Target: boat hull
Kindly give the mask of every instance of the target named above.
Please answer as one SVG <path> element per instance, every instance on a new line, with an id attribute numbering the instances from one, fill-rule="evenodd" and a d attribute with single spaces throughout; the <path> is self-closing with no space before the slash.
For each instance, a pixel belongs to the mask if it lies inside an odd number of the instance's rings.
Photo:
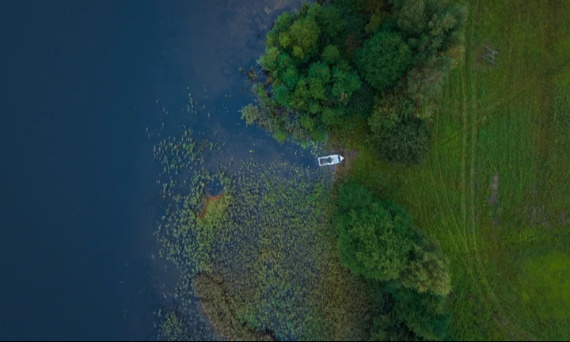
<path id="1" fill-rule="evenodd" d="M 340 155 L 328 155 L 330 156 L 319 157 L 318 160 L 319 166 L 327 166 L 334 165 L 338 164 L 344 160 L 344 159 L 345 158 Z"/>

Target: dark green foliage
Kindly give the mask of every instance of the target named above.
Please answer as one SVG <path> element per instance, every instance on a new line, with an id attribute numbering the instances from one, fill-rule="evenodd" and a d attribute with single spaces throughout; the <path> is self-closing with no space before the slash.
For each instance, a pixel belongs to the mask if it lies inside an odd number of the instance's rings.
<path id="1" fill-rule="evenodd" d="M 342 114 L 352 113 L 344 110 L 354 92 L 361 87 L 361 79 L 350 61 L 345 58 L 345 41 L 346 35 L 344 31 L 346 14 L 333 5 L 305 5 L 296 13 L 280 15 L 273 28 L 267 35 L 266 52 L 258 61 L 268 76 L 267 84 L 257 83 L 254 90 L 258 97 L 258 105 L 264 109 L 255 113 L 263 116 L 252 115 L 252 108 L 244 108 L 243 118 L 254 118 L 247 123 L 258 123 L 283 141 L 283 134 L 291 135 L 295 139 L 303 141 L 312 140 L 320 141 L 325 139 L 329 125 L 338 125 Z"/>
<path id="2" fill-rule="evenodd" d="M 390 202 L 380 202 L 373 199 L 369 191 L 355 182 L 341 187 L 339 191 L 339 215 L 335 218 L 339 236 L 339 251 L 342 264 L 349 268 L 356 274 L 381 281 L 399 279 L 403 271 L 407 268 L 411 251 L 415 247 L 412 238 L 414 233 L 411 226 L 411 217 L 402 207 Z"/>
<path id="3" fill-rule="evenodd" d="M 396 19 L 396 24 L 400 32 L 401 32 L 406 36 L 412 36 L 421 34 L 425 30 L 426 22 L 425 18 L 427 14 L 425 13 L 426 1 L 422 0 L 416 0 L 412 1 L 404 0 L 391 0 L 397 12 Z"/>
<path id="4" fill-rule="evenodd" d="M 428 292 L 439 295 L 447 295 L 451 289 L 446 260 L 438 246 L 422 232 L 412 228 L 412 218 L 404 208 L 391 202 L 382 202 L 375 198 L 369 190 L 353 181 L 340 186 L 337 204 L 338 210 L 334 220 L 338 230 L 339 238 L 338 242 L 341 262 L 353 272 L 362 276 L 380 281 L 397 281 L 405 287 L 412 288 L 422 293 Z"/>
<path id="5" fill-rule="evenodd" d="M 276 101 L 281 105 L 288 104 L 290 99 L 290 92 L 286 85 L 282 84 L 276 88 L 274 92 Z"/>
<path id="6" fill-rule="evenodd" d="M 432 111 L 431 101 L 440 94 L 441 87 L 455 58 L 461 57 L 460 46 L 465 18 L 464 7 L 448 5 L 446 1 L 434 0 L 413 1 L 409 0 L 379 1 L 371 0 L 336 0 L 303 5 L 298 12 L 281 14 L 267 36 L 266 53 L 258 59 L 267 76 L 267 82 L 255 85 L 261 116 L 248 123 L 258 123 L 282 140 L 285 134 L 301 141 L 326 139 L 327 133 L 343 135 L 353 134 L 354 123 L 376 114 L 370 125 L 373 135 L 378 136 L 377 126 L 390 127 L 409 118 L 431 119 Z M 372 101 L 375 97 L 381 99 L 375 107 Z M 388 159 L 398 161 L 390 152 Z M 412 152 L 411 160 L 419 160 Z M 358 134 L 367 134 L 362 129 Z M 385 137 L 395 135 L 386 133 Z"/>
<path id="7" fill-rule="evenodd" d="M 421 114 L 423 108 L 429 105 L 430 100 L 438 96 L 441 92 L 442 87 L 447 75 L 448 71 L 452 64 L 452 58 L 448 56 L 438 56 L 415 66 L 409 71 L 405 80 L 401 85 L 401 91 L 410 99 L 415 101 L 416 113 L 416 117 L 430 119 L 432 114 Z"/>
<path id="8" fill-rule="evenodd" d="M 364 208 L 368 207 L 373 201 L 372 193 L 369 190 L 355 182 L 350 182 L 339 187 L 338 203 L 337 204 L 340 213 L 346 214 L 355 209 Z"/>
<path id="9" fill-rule="evenodd" d="M 450 340 L 449 331 L 449 324 L 451 315 L 446 297 L 427 292 L 421 293 L 401 286 L 394 282 L 388 283 L 376 283 L 372 285 L 374 296 L 374 317 L 372 321 L 369 339 L 371 341 L 413 341 L 436 340 Z"/>
<path id="10" fill-rule="evenodd" d="M 330 65 L 333 65 L 339 61 L 340 57 L 340 53 L 338 47 L 334 45 L 328 45 L 324 47 L 322 54 L 322 60 L 326 63 Z"/>
<path id="11" fill-rule="evenodd" d="M 413 341 L 418 340 L 417 336 L 402 322 L 395 319 L 393 314 L 382 314 L 374 317 L 369 341 Z"/>
<path id="12" fill-rule="evenodd" d="M 386 94 L 380 99 L 376 98 L 374 111 L 368 122 L 372 134 L 372 138 L 375 138 L 381 134 L 384 130 L 394 128 L 399 123 L 404 120 L 410 120 L 416 116 L 416 108 L 415 103 L 411 99 L 394 94 Z"/>
<path id="13" fill-rule="evenodd" d="M 379 31 L 370 39 L 366 41 L 362 49 L 358 50 L 356 54 L 358 68 L 363 78 L 377 90 L 384 90 L 394 85 L 404 74 L 412 62 L 412 54 L 410 49 L 398 34 L 390 32 Z"/>
<path id="14" fill-rule="evenodd" d="M 323 111 L 322 121 L 327 125 L 330 126 L 339 126 L 347 123 L 346 122 L 345 109 L 339 106 L 340 107 L 332 108 L 324 108 Z"/>
<path id="15" fill-rule="evenodd" d="M 454 59 L 461 58 L 461 52 L 459 48 L 462 38 L 466 14 L 465 7 L 457 5 L 451 6 L 446 1 L 438 0 L 406 0 L 402 1 L 393 1 L 396 15 L 396 27 L 413 52 L 415 65 L 411 68 L 406 81 L 402 83 L 404 91 L 417 102 L 418 107 L 424 106 L 427 102 L 440 94 L 442 85 Z"/>
<path id="16" fill-rule="evenodd" d="M 371 141 L 378 153 L 386 160 L 405 164 L 415 164 L 420 162 L 429 150 L 431 143 L 431 133 L 424 120 L 418 119 L 409 119 L 398 122 L 391 127 L 384 124 L 378 121 L 378 116 L 371 118 L 371 126 L 374 131 L 372 136 Z"/>
<path id="17" fill-rule="evenodd" d="M 373 113 L 374 109 L 375 97 L 376 91 L 367 83 L 363 82 L 361 87 L 353 93 L 348 104 L 348 111 L 365 119 L 369 117 Z"/>
<path id="18" fill-rule="evenodd" d="M 374 318 L 369 341 L 413 341 L 436 340 L 446 340 L 450 339 L 448 330 L 451 317 L 446 298 L 441 296 L 428 293 L 419 293 L 413 290 L 391 285 L 392 286 L 379 286 L 376 295 L 381 300 L 376 303 L 377 312 Z"/>
<path id="19" fill-rule="evenodd" d="M 296 67 L 292 66 L 293 67 L 288 67 L 285 71 L 282 76 L 282 80 L 283 84 L 287 86 L 289 90 L 290 89 L 294 89 L 296 85 L 299 80 L 299 72 Z"/>
<path id="20" fill-rule="evenodd" d="M 419 293 L 412 289 L 400 288 L 395 288 L 390 291 L 395 296 L 395 304 L 393 308 L 393 317 L 396 322 L 401 321 L 411 331 L 418 337 L 425 340 L 445 340 L 448 336 L 448 328 L 451 316 L 447 307 L 445 297 L 429 293 Z"/>
<path id="21" fill-rule="evenodd" d="M 358 0 L 335 0 L 333 5 L 343 13 L 345 20 L 344 30 L 346 34 L 345 37 L 353 37 L 350 39 L 356 42 L 360 42 L 364 39 L 365 33 L 364 28 L 368 20 L 369 14 L 366 7 L 361 5 L 366 1 Z M 380 5 L 385 2 L 380 0 L 375 3 Z"/>
<path id="22" fill-rule="evenodd" d="M 333 79 L 334 81 L 332 89 L 332 93 L 342 104 L 346 105 L 350 97 L 354 92 L 360 88 L 361 84 L 360 78 L 355 70 L 347 63 L 341 63 L 340 65 L 333 67 Z"/>
<path id="23" fill-rule="evenodd" d="M 345 26 L 345 21 L 340 11 L 337 7 L 329 6 L 321 6 L 317 4 L 312 6 L 309 10 L 309 16 L 314 16 L 318 24 L 326 38 L 334 38 L 338 36 L 343 30 Z"/>
<path id="24" fill-rule="evenodd" d="M 438 295 L 444 296 L 450 293 L 451 287 L 447 264 L 447 260 L 435 242 L 425 237 L 422 241 L 422 248 L 416 245 L 414 248 L 412 259 L 409 269 L 402 277 L 401 281 L 403 286 L 417 289 L 421 293 L 428 291 L 428 290 Z"/>
<path id="25" fill-rule="evenodd" d="M 316 62 L 310 65 L 308 76 L 312 79 L 317 79 L 321 84 L 325 84 L 329 82 L 330 82 L 331 76 L 331 71 L 327 64 L 326 64 L 322 62 Z"/>
<path id="26" fill-rule="evenodd" d="M 289 30 L 281 34 L 280 33 L 279 41 L 282 47 L 291 52 L 291 55 L 300 60 L 305 60 L 313 55 L 317 47 L 317 43 L 320 33 L 320 29 L 316 22 L 313 18 L 308 17 L 296 20 L 291 26 Z M 284 40 L 287 44 L 283 44 Z"/>
<path id="27" fill-rule="evenodd" d="M 459 43 L 462 37 L 466 16 L 466 10 L 464 6 L 450 5 L 446 0 L 425 0 L 421 1 L 411 0 L 406 0 L 402 1 L 395 1 L 396 25 L 404 38 L 408 40 L 410 47 L 420 53 L 426 54 L 436 57 L 438 52 L 444 52 L 458 43 Z M 416 56 L 417 59 L 426 59 L 427 56 Z"/>
<path id="28" fill-rule="evenodd" d="M 450 292 L 449 277 L 447 271 L 447 265 L 437 245 L 426 236 L 411 227 L 412 218 L 404 208 L 390 202 L 382 202 L 375 198 L 369 190 L 353 181 L 339 186 L 336 221 L 339 237 L 338 241 L 341 263 L 355 273 L 377 281 L 389 283 L 375 283 L 376 310 L 370 334 L 370 340 L 437 340 L 446 338 L 450 316 L 447 309 L 445 296 Z"/>

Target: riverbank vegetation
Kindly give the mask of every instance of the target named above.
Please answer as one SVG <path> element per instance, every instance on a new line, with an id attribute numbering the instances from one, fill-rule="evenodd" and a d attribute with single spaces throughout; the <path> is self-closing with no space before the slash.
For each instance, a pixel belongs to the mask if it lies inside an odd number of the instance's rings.
<path id="1" fill-rule="evenodd" d="M 334 0 L 305 5 L 298 12 L 281 14 L 268 34 L 266 53 L 258 60 L 262 70 L 249 73 L 257 101 L 241 110 L 246 123 L 264 126 L 278 141 L 325 142 L 327 147 L 359 150 L 356 158 L 334 175 L 325 168 L 304 168 L 284 163 L 244 163 L 236 173 L 220 168 L 210 172 L 204 165 L 211 152 L 189 132 L 180 140 L 165 139 L 156 155 L 170 177 L 162 182 L 167 205 L 158 233 L 163 255 L 176 264 L 182 275 L 177 296 L 184 297 L 182 308 L 167 313 L 163 331 L 171 325 L 174 339 L 186 332 L 200 338 L 193 326 L 183 306 L 198 302 L 220 336 L 231 339 L 374 340 L 415 340 L 564 339 L 570 334 L 568 284 L 570 277 L 570 211 L 569 134 L 570 122 L 569 5 L 561 2 L 508 3 L 499 1 L 452 4 L 441 0 L 403 1 Z M 482 57 L 495 50 L 493 63 Z"/>
<path id="2" fill-rule="evenodd" d="M 253 87 L 258 96 L 255 104 L 241 111 L 246 122 L 258 123 L 281 138 L 303 139 L 326 136 L 329 146 L 359 150 L 358 157 L 343 176 L 364 186 L 382 201 L 394 201 L 406 207 L 418 229 L 438 242 L 449 261 L 451 288 L 448 311 L 434 310 L 441 313 L 435 326 L 442 327 L 449 321 L 448 335 L 433 335 L 429 338 L 448 336 L 460 339 L 562 339 L 569 333 L 567 296 L 560 292 L 570 271 L 566 266 L 570 241 L 568 233 L 570 201 L 563 194 L 570 183 L 567 153 L 563 152 L 569 141 L 563 133 L 567 125 L 569 93 L 568 45 L 570 8 L 568 4 L 557 2 L 509 4 L 497 1 L 466 3 L 462 6 L 445 6 L 439 1 L 354 2 L 352 11 L 344 1 L 333 1 L 332 7 L 341 6 L 342 28 L 338 60 L 344 61 L 356 71 L 361 86 L 336 97 L 332 90 L 337 81 L 329 79 L 329 98 L 307 97 L 321 106 L 321 112 L 295 106 L 298 102 L 272 102 L 282 78 L 280 66 L 270 64 L 273 51 L 288 52 L 273 36 L 287 31 L 277 24 L 268 36 L 268 51 L 259 61 L 267 77 Z M 355 250 L 371 251 L 378 238 L 368 226 L 346 224 L 347 228 L 339 227 L 339 239 Z M 375 273 L 366 267 L 366 258 L 376 258 L 378 268 L 386 256 L 353 252 L 344 255 L 343 263 L 358 274 Z M 325 48 L 333 40 L 322 29 L 320 35 L 322 52 L 306 58 L 298 69 L 307 70 L 337 49 Z M 346 222 L 374 221 L 388 215 L 378 207 L 361 213 L 352 212 Z M 411 338 L 404 329 L 397 333 L 386 326 L 374 332 L 377 338 L 396 336 Z M 292 17 L 311 19 L 311 8 L 307 6 Z M 403 322 L 392 313 L 374 322 Z M 308 116 L 315 122 L 308 128 L 321 129 L 320 134 L 314 134 L 303 124 Z M 359 36 L 353 29 L 359 21 L 365 25 Z M 392 233 L 382 221 L 372 225 Z M 384 292 L 396 299 L 391 288 L 388 281 Z M 376 278 L 389 274 L 389 270 L 376 270 Z M 348 231 L 355 232 L 357 239 L 342 237 Z M 416 20 L 423 13 L 433 13 L 434 17 Z M 281 125 L 290 121 L 299 121 L 301 134 L 294 124 Z M 398 251 L 410 249 L 410 244 L 402 243 Z M 342 113 L 336 125 L 332 113 Z M 249 115 L 253 107 L 261 118 Z M 437 59 L 428 56 L 437 50 Z M 377 54 L 383 58 L 363 58 Z M 539 284 L 531 279 L 545 279 Z M 304 77 L 310 83 L 311 73 Z M 358 98 L 360 92 L 370 94 Z M 369 218 L 370 211 L 378 214 Z"/>
<path id="3" fill-rule="evenodd" d="M 162 332 L 172 330 L 172 336 L 165 334 L 167 338 L 177 338 L 182 330 L 174 318 L 184 317 L 186 323 L 204 329 L 200 322 L 209 318 L 216 330 L 194 331 L 192 337 L 211 338 L 214 331 L 220 336 L 232 339 L 355 339 L 366 339 L 371 318 L 371 288 L 366 280 L 353 277 L 338 261 L 336 232 L 327 218 L 332 210 L 330 201 L 333 177 L 326 169 L 309 169 L 283 163 L 258 164 L 249 162 L 243 164 L 233 173 L 223 167 L 210 171 L 205 165 L 219 150 L 199 147 L 209 145 L 194 139 L 192 132 L 185 132 L 185 140 L 168 139 L 158 145 L 156 158 L 167 165 L 162 183 L 166 208 L 157 235 L 162 244 L 161 255 L 174 263 L 182 275 L 174 297 L 182 303 L 172 312 L 183 312 L 188 316 L 192 315 L 192 307 L 198 304 L 197 296 L 205 316 L 188 317 L 170 312 L 163 322 Z M 196 146 L 192 153 L 192 164 L 182 162 L 175 152 L 183 145 Z M 210 196 L 211 188 L 224 195 Z"/>
<path id="4" fill-rule="evenodd" d="M 254 79 L 253 91 L 257 96 L 257 102 L 242 108 L 242 115 L 248 124 L 257 123 L 269 131 L 281 142 L 288 137 L 304 142 L 308 140 L 319 141 L 338 138 L 369 142 L 385 159 L 408 163 L 417 163 L 428 150 L 430 142 L 428 129 L 423 123 L 432 119 L 432 100 L 439 92 L 455 57 L 459 57 L 465 12 L 463 6 L 452 6 L 441 0 L 417 1 L 351 1 L 338 0 L 304 5 L 299 11 L 292 13 L 285 12 L 275 22 L 267 36 L 266 53 L 257 61 L 263 70 Z M 393 141 L 404 141 L 401 147 Z"/>
<path id="5" fill-rule="evenodd" d="M 463 30 L 466 13 L 463 6 L 451 5 L 443 1 L 341 1 L 305 4 L 298 12 L 281 14 L 267 36 L 266 52 L 258 61 L 263 70 L 257 75 L 251 75 L 256 102 L 243 108 L 242 115 L 248 124 L 258 123 L 281 141 L 291 138 L 302 142 L 326 140 L 337 146 L 369 150 L 379 159 L 404 165 L 418 164 L 430 150 L 433 106 L 455 58 L 460 57 Z M 436 242 L 419 227 L 414 227 L 413 218 L 405 208 L 395 203 L 382 191 L 369 187 L 368 180 L 353 173 L 337 184 L 334 200 L 332 222 L 338 236 L 339 260 L 341 265 L 349 269 L 352 277 L 362 277 L 375 289 L 372 297 L 383 298 L 369 308 L 373 312 L 369 337 L 439 339 L 448 337 L 449 312 L 445 301 L 451 289 L 447 260 Z M 423 316 L 430 311 L 432 320 Z"/>

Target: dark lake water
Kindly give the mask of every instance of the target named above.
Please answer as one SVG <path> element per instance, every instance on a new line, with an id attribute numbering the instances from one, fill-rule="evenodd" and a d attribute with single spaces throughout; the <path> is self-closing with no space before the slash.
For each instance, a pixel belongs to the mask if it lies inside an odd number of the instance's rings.
<path id="1" fill-rule="evenodd" d="M 272 19 L 283 9 L 300 2 L 291 0 L 203 1 L 53 1 L 3 1 L 0 10 L 2 87 L 2 185 L 0 259 L 0 339 L 156 339 L 153 313 L 163 302 L 162 292 L 169 275 L 162 264 L 151 259 L 157 248 L 153 235 L 157 212 L 155 180 L 158 172 L 152 158 L 152 146 L 145 129 L 157 132 L 167 109 L 173 123 L 181 122 L 189 91 L 201 105 L 211 108 L 211 116 L 194 123 L 195 128 L 230 143 L 236 156 L 268 160 L 276 157 L 310 163 L 310 159 L 296 156 L 293 148 L 279 145 L 257 128 L 246 128 L 237 110 L 250 99 L 237 68 L 251 65 L 263 49 L 263 36 Z M 166 127 L 175 133 L 177 127 Z"/>

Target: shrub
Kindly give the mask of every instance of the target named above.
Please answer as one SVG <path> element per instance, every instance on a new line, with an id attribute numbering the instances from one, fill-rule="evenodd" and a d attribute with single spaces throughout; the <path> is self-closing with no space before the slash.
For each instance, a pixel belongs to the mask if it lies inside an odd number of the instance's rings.
<path id="1" fill-rule="evenodd" d="M 375 148 L 382 157 L 389 161 L 407 164 L 416 164 L 420 162 L 430 149 L 431 141 L 431 132 L 424 120 L 413 118 L 397 122 L 392 126 L 384 126 L 380 124 L 371 124 L 377 130 L 372 132 L 371 141 Z"/>

